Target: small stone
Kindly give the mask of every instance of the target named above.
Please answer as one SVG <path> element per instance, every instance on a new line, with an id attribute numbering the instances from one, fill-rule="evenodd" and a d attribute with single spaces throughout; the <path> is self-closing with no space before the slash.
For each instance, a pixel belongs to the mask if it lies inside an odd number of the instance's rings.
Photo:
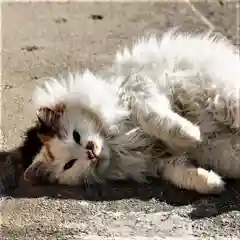
<path id="1" fill-rule="evenodd" d="M 31 46 L 26 46 L 21 48 L 21 50 L 25 50 L 29 52 L 39 50 L 37 49 L 41 48 L 35 45 L 29 45 Z"/>
<path id="2" fill-rule="evenodd" d="M 57 23 L 63 23 L 67 22 L 67 19 L 63 17 L 60 17 L 53 20 Z"/>
<path id="3" fill-rule="evenodd" d="M 11 84 L 5 84 L 4 87 L 5 90 L 12 89 L 13 87 L 13 85 Z"/>
<path id="4" fill-rule="evenodd" d="M 90 16 L 92 20 L 102 20 L 103 18 L 103 16 L 98 14 L 93 14 Z"/>

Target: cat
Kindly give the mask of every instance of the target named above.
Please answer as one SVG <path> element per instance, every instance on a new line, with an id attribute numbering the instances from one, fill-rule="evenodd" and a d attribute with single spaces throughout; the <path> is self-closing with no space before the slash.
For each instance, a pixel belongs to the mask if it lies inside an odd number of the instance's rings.
<path id="1" fill-rule="evenodd" d="M 72 185 L 90 183 L 96 181 L 101 183 L 108 180 L 132 179 L 139 182 L 146 181 L 146 176 L 160 177 L 169 181 L 180 188 L 197 191 L 202 194 L 217 194 L 223 191 L 225 187 L 225 182 L 223 178 L 240 178 L 240 150 L 239 119 L 240 62 L 237 50 L 232 44 L 225 39 L 204 33 L 193 34 L 171 30 L 164 33 L 161 37 L 153 36 L 142 38 L 135 42 L 131 50 L 127 48 L 117 52 L 115 59 L 110 67 L 93 74 L 88 68 L 82 72 L 70 73 L 67 77 L 51 78 L 46 80 L 43 85 L 36 86 L 33 96 L 33 102 L 36 109 L 38 122 L 48 130 L 38 134 L 43 146 L 31 164 L 24 173 L 24 178 L 31 182 L 44 182 Z"/>

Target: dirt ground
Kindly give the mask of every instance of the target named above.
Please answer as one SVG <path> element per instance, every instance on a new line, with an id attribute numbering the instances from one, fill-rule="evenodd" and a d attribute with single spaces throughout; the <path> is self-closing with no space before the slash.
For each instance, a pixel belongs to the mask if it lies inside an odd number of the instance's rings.
<path id="1" fill-rule="evenodd" d="M 134 2 L 118 3 L 114 2 L 96 3 L 77 2 L 67 3 L 2 3 L 2 107 L 1 126 L 5 140 L 3 148 L 7 150 L 19 144 L 24 130 L 30 125 L 34 117 L 34 112 L 31 105 L 31 93 L 37 82 L 46 76 L 54 76 L 69 70 L 73 71 L 88 67 L 93 70 L 97 70 L 110 63 L 115 52 L 119 47 L 131 44 L 137 37 L 151 33 L 161 34 L 165 29 L 174 26 L 180 26 L 183 30 L 196 31 L 212 28 L 232 40 L 234 44 L 238 44 L 238 11 L 236 1 L 213 1 L 191 3 L 175 2 Z M 45 187 L 33 187 L 21 181 L 20 186 L 9 196 L 0 197 L 1 211 L 1 224 L 0 239 L 100 239 L 182 239 L 240 239 L 240 188 L 237 182 L 230 183 L 225 193 L 220 196 L 203 197 L 191 192 L 182 191 L 162 182 L 154 182 L 150 184 L 140 185 L 133 183 L 110 183 L 103 187 L 95 186 L 87 191 L 81 188 Z"/>

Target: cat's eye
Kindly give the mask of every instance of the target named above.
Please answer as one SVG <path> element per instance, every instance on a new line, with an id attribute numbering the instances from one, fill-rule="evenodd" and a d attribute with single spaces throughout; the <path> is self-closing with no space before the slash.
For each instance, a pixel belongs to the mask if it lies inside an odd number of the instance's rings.
<path id="1" fill-rule="evenodd" d="M 65 170 L 67 170 L 71 168 L 76 161 L 78 159 L 73 159 L 69 161 L 65 164 L 64 169 Z"/>
<path id="2" fill-rule="evenodd" d="M 74 141 L 78 144 L 81 144 L 81 137 L 79 133 L 75 130 L 73 132 L 73 137 Z"/>

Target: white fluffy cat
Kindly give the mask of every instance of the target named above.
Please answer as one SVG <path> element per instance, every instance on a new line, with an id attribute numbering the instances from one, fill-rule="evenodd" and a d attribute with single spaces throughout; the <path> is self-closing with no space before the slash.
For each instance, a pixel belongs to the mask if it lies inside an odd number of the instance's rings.
<path id="1" fill-rule="evenodd" d="M 237 49 L 224 39 L 206 34 L 194 35 L 169 31 L 160 38 L 154 36 L 140 39 L 131 50 L 126 49 L 116 54 L 116 58 L 111 67 L 95 74 L 86 69 L 83 73 L 69 74 L 68 78 L 52 79 L 47 80 L 43 86 L 37 87 L 33 98 L 38 114 L 39 123 L 45 125 L 48 131 L 39 135 L 43 143 L 42 149 L 33 162 L 25 172 L 25 179 L 32 181 L 45 181 L 71 185 L 84 183 L 86 181 L 102 181 L 110 179 L 126 179 L 131 178 L 137 181 L 144 181 L 146 176 L 161 176 L 179 187 L 197 191 L 201 193 L 220 193 L 224 188 L 224 183 L 221 177 L 240 178 L 240 118 L 239 114 L 240 90 L 240 62 Z"/>

